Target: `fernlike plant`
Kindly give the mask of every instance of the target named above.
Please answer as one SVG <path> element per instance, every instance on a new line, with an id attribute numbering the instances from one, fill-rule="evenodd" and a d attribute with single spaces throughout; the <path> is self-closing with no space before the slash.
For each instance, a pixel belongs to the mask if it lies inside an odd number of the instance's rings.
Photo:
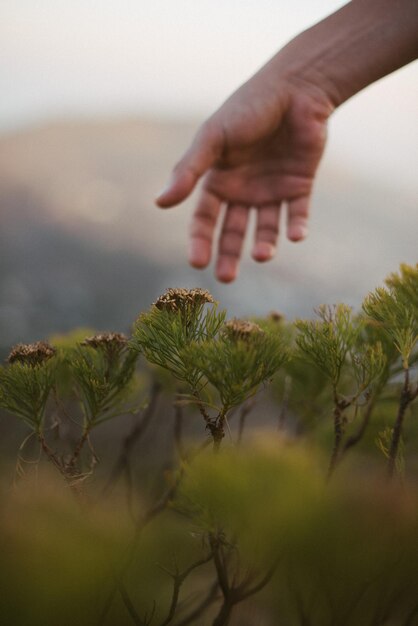
<path id="1" fill-rule="evenodd" d="M 11 351 L 8 357 L 6 366 L 0 368 L 0 406 L 23 421 L 30 429 L 32 434 L 36 436 L 44 452 L 59 470 L 63 472 L 62 466 L 58 458 L 47 444 L 44 433 L 46 409 L 50 393 L 54 386 L 57 362 L 56 350 L 46 342 L 41 341 L 31 344 L 18 344 Z"/>
<path id="2" fill-rule="evenodd" d="M 73 348 L 57 350 L 44 341 L 31 344 L 19 344 L 12 349 L 6 366 L 0 368 L 0 406 L 24 422 L 31 430 L 38 440 L 44 453 L 73 488 L 84 475 L 79 464 L 80 456 L 92 429 L 104 421 L 127 411 L 126 397 L 130 389 L 134 374 L 137 355 L 129 350 L 126 337 L 118 333 L 103 333 L 85 339 Z M 83 414 L 83 422 L 80 435 L 69 454 L 58 454 L 47 441 L 51 418 L 54 412 L 62 408 L 62 400 L 59 393 L 62 375 L 67 370 L 70 375 L 70 386 L 74 390 Z M 74 422 L 78 421 L 64 408 L 64 414 Z M 91 448 L 93 461 L 97 458 Z M 50 404 L 54 405 L 54 409 L 48 410 Z"/>
<path id="3" fill-rule="evenodd" d="M 386 359 L 380 342 L 372 345 L 359 342 L 363 321 L 359 318 L 353 316 L 351 308 L 343 304 L 339 304 L 332 307 L 322 306 L 317 310 L 318 320 L 298 320 L 295 324 L 299 332 L 296 341 L 302 358 L 306 358 L 322 371 L 327 378 L 331 387 L 333 402 L 334 443 L 328 471 L 330 477 L 341 458 L 346 433 L 347 410 L 361 402 L 367 402 L 370 397 L 370 389 L 383 373 Z M 352 388 L 350 395 L 342 391 L 342 377 L 349 377 Z"/>
<path id="4" fill-rule="evenodd" d="M 260 385 L 269 380 L 289 358 L 289 354 L 282 337 L 276 333 L 264 331 L 256 323 L 234 319 L 226 323 L 215 338 L 200 344 L 192 343 L 187 351 L 193 362 L 203 374 L 205 379 L 216 389 L 220 402 L 220 406 L 217 417 L 208 424 L 215 442 L 218 445 L 224 435 L 224 425 L 227 414 L 232 408 L 242 404 L 256 393 Z"/>
<path id="5" fill-rule="evenodd" d="M 218 448 L 223 437 L 228 411 L 253 395 L 262 383 L 268 380 L 289 357 L 283 342 L 276 335 L 263 331 L 258 325 L 236 319 L 225 323 L 225 312 L 218 312 L 216 303 L 208 292 L 200 289 L 170 289 L 157 300 L 148 312 L 142 314 L 136 323 L 131 344 L 134 350 L 143 353 L 148 361 L 169 370 L 189 391 L 182 399 L 195 403 L 199 409 L 213 438 L 214 446 Z M 208 385 L 217 391 L 219 399 L 217 405 L 212 399 Z M 215 416 L 209 413 L 210 409 L 216 410 Z"/>
<path id="6" fill-rule="evenodd" d="M 328 474 L 332 473 L 346 451 L 362 438 L 375 405 L 384 412 L 390 407 L 402 373 L 403 383 L 395 426 L 389 433 L 386 448 L 390 476 L 399 462 L 405 414 L 418 394 L 412 367 L 417 361 L 418 267 L 401 266 L 401 272 L 388 277 L 385 287 L 366 298 L 363 316 L 355 316 L 347 306 L 320 307 L 317 320 L 287 324 L 278 316 L 255 323 L 235 319 L 227 322 L 209 293 L 200 289 L 170 289 L 137 319 L 132 339 L 118 333 L 101 333 L 57 349 L 44 342 L 15 346 L 0 373 L 0 405 L 23 421 L 67 482 L 80 493 L 81 481 L 93 471 L 95 456 L 91 446 L 90 472 L 85 470 L 91 431 L 106 420 L 131 412 L 137 359 L 141 353 L 153 367 L 146 369 L 144 384 L 150 383 L 150 401 L 142 405 L 122 443 L 107 485 L 113 487 L 121 474 L 126 477 L 127 509 L 132 526 L 117 555 L 111 582 L 100 580 L 98 595 L 103 605 L 98 615 L 91 593 L 80 612 L 85 623 L 125 623 L 129 614 L 132 623 L 156 626 L 209 623 L 219 626 L 230 624 L 236 605 L 263 590 L 274 577 L 270 600 L 281 604 L 270 620 L 265 605 L 260 618 L 270 624 L 307 620 L 311 623 L 380 624 L 389 618 L 394 623 L 411 624 L 418 611 L 411 581 L 416 579 L 416 557 L 408 548 L 416 534 L 416 512 L 390 489 L 383 508 L 374 507 L 375 482 L 355 509 L 357 482 L 335 480 L 330 490 L 323 490 L 322 476 L 316 478 L 317 460 L 307 463 L 307 448 L 286 447 L 286 438 L 276 442 L 271 454 L 265 449 L 231 447 L 215 456 L 187 444 L 177 447 L 182 462 L 167 472 L 167 457 L 162 460 L 167 481 L 155 497 L 148 493 L 144 458 L 134 455 L 142 470 L 133 464 L 134 449 L 155 414 L 161 387 L 178 392 L 176 408 L 192 402 L 203 417 L 217 451 L 233 408 L 252 402 L 258 389 L 284 368 L 284 406 L 287 393 L 300 394 L 304 399 L 291 405 L 288 420 L 297 419 L 300 406 L 307 414 L 315 400 L 317 416 L 333 412 L 334 443 Z M 37 623 L 58 623 L 64 608 L 50 605 L 43 577 L 19 565 L 15 569 L 28 575 L 28 599 L 45 592 L 54 619 L 28 617 Z M 77 544 L 72 522 L 65 542 L 59 515 L 56 553 L 68 540 L 71 560 L 76 554 L 74 576 L 80 576 L 79 557 L 86 546 Z M 3 579 L 7 582 L 20 553 L 28 561 L 27 554 L 11 545 Z M 377 529 L 387 529 L 370 544 L 367 529 L 375 515 Z M 71 574 L 62 591 L 66 604 L 74 579 Z M 21 602 L 25 585 L 15 584 L 20 593 L 14 610 L 31 602 Z M 377 564 L 383 546 L 388 547 L 387 558 Z M 286 605 L 293 596 L 296 604 L 287 616 Z M 344 549 L 359 546 L 354 559 Z M 171 594 L 164 575 L 168 573 L 172 579 Z M 83 521 L 88 519 L 85 506 L 80 508 Z M 121 604 L 113 601 L 120 595 L 125 613 L 121 615 Z M 269 516 L 262 514 L 267 496 Z M 8 522 L 7 534 L 19 525 Z M 342 490 L 341 510 L 335 496 Z M 83 506 L 88 504 L 88 492 L 83 492 Z M 152 583 L 155 563 L 161 565 Z M 42 602 L 30 608 L 34 615 Z M 322 536 L 327 539 L 323 545 L 316 540 Z M 403 519 L 406 530 L 398 532 Z M 353 569 L 343 570 L 349 561 Z M 44 555 L 43 539 L 39 554 Z"/>
<path id="7" fill-rule="evenodd" d="M 55 349 L 45 342 L 39 342 L 32 344 L 19 344 L 13 348 L 8 357 L 8 365 L 0 368 L 0 406 L 20 418 L 41 438 L 42 430 L 46 406 L 50 392 L 54 384 L 54 367 L 56 363 Z"/>
<path id="8" fill-rule="evenodd" d="M 418 358 L 417 350 L 418 338 L 418 264 L 414 266 L 408 266 L 402 263 L 399 274 L 393 273 L 385 281 L 385 287 L 378 288 L 367 296 L 363 303 L 363 309 L 368 318 L 370 323 L 376 325 L 389 341 L 390 350 L 400 359 L 403 375 L 403 384 L 399 400 L 398 410 L 394 425 L 389 435 L 387 444 L 383 440 L 380 445 L 387 457 L 387 470 L 389 479 L 393 476 L 396 466 L 400 469 L 402 462 L 399 453 L 401 445 L 404 421 L 407 409 L 418 396 L 418 383 L 413 384 L 410 375 L 410 367 Z"/>
<path id="9" fill-rule="evenodd" d="M 68 463 L 70 470 L 74 468 L 82 450 L 93 428 L 106 421 L 129 411 L 128 399 L 135 370 L 137 355 L 129 349 L 127 337 L 120 333 L 100 333 L 87 338 L 67 353 L 66 360 L 74 381 L 76 390 L 81 404 L 83 415 L 82 433 L 75 447 L 72 455 Z"/>

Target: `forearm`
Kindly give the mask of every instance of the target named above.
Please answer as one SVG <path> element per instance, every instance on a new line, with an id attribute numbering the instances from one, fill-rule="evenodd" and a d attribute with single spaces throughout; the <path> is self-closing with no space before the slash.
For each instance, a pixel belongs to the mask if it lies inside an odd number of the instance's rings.
<path id="1" fill-rule="evenodd" d="M 263 68 L 262 73 L 275 74 L 296 83 L 304 83 L 318 88 L 326 94 L 335 108 L 366 86 L 412 61 L 418 57 L 418 0 L 353 0 L 335 13 L 299 35 L 286 46 Z"/>

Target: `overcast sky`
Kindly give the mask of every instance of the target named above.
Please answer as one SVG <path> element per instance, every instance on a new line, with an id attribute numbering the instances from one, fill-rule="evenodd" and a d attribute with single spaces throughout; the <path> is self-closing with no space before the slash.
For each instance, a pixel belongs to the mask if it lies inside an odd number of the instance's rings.
<path id="1" fill-rule="evenodd" d="M 0 0 L 0 130 L 7 131 L 34 123 L 69 117 L 125 114 L 204 118 L 236 88 L 293 36 L 344 4 L 334 0 Z M 333 115 L 327 158 L 359 169 L 409 193 L 417 192 L 416 173 L 418 158 L 418 67 L 415 63 L 387 78 L 358 95 Z"/>

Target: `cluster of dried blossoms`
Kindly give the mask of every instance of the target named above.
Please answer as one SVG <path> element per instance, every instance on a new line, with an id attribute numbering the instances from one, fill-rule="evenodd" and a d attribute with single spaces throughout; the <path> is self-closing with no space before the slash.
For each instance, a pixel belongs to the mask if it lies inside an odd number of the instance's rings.
<path id="1" fill-rule="evenodd" d="M 34 367 L 42 364 L 54 356 L 56 352 L 56 350 L 46 342 L 42 341 L 30 344 L 18 344 L 13 347 L 7 359 L 9 364 L 20 363 Z"/>
<path id="2" fill-rule="evenodd" d="M 102 352 L 106 357 L 110 363 L 118 359 L 127 348 L 128 344 L 128 339 L 123 333 L 107 332 L 103 332 L 87 338 L 81 343 L 82 346 L 89 347 Z"/>
<path id="3" fill-rule="evenodd" d="M 128 338 L 124 334 L 120 333 L 109 332 L 107 333 L 100 333 L 90 337 L 86 338 L 80 345 L 91 347 L 95 349 L 118 349 L 125 346 L 128 342 Z"/>
<path id="4" fill-rule="evenodd" d="M 268 316 L 268 320 L 278 323 L 284 321 L 285 317 L 284 316 L 281 312 L 277 311 L 271 311 Z"/>
<path id="5" fill-rule="evenodd" d="M 256 324 L 252 322 L 236 319 L 227 322 L 224 326 L 224 331 L 228 338 L 235 340 L 245 340 L 249 338 L 254 336 L 258 336 L 264 334 L 264 331 Z"/>
<path id="6" fill-rule="evenodd" d="M 206 290 L 198 288 L 191 289 L 177 288 L 169 288 L 163 295 L 159 297 L 153 305 L 158 309 L 176 313 L 174 312 L 182 311 L 190 307 L 198 307 L 207 303 L 213 303 L 215 302 L 211 294 Z"/>

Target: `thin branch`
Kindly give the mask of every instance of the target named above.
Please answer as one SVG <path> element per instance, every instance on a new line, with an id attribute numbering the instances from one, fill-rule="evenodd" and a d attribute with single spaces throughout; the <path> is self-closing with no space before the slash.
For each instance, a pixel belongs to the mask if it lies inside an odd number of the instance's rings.
<path id="1" fill-rule="evenodd" d="M 230 592 L 228 577 L 228 573 L 225 567 L 225 562 L 222 556 L 223 556 L 220 549 L 219 539 L 213 533 L 209 533 L 209 541 L 213 554 L 214 562 L 219 584 L 220 587 L 225 599 L 229 596 Z"/>
<path id="2" fill-rule="evenodd" d="M 218 589 L 219 587 L 218 580 L 215 580 L 208 592 L 206 596 L 189 614 L 179 621 L 177 622 L 175 626 L 187 626 L 195 621 L 199 617 L 203 614 L 203 613 L 212 603 L 218 599 Z"/>
<path id="3" fill-rule="evenodd" d="M 353 447 L 359 443 L 363 437 L 365 433 L 370 422 L 371 416 L 375 407 L 378 395 L 374 394 L 372 399 L 370 400 L 364 413 L 363 418 L 360 425 L 358 429 L 354 434 L 347 438 L 345 443 L 341 452 L 341 458 Z"/>
<path id="4" fill-rule="evenodd" d="M 57 456 L 47 444 L 43 434 L 40 431 L 37 435 L 43 452 L 44 452 L 47 457 L 64 477 L 67 477 L 66 473 L 63 466 L 61 462 Z"/>
<path id="5" fill-rule="evenodd" d="M 109 492 L 112 486 L 118 479 L 130 463 L 130 456 L 133 448 L 143 435 L 148 427 L 154 415 L 161 388 L 160 384 L 155 381 L 152 386 L 150 396 L 150 400 L 142 415 L 142 419 L 135 424 L 122 443 L 121 449 L 119 455 L 108 480 L 103 490 L 103 495 Z"/>
<path id="6" fill-rule="evenodd" d="M 85 444 L 88 440 L 92 425 L 91 424 L 85 427 L 82 435 L 76 445 L 67 466 L 70 471 L 74 471 L 78 460 L 83 448 Z"/>
<path id="7" fill-rule="evenodd" d="M 147 623 L 141 619 L 136 610 L 129 596 L 125 587 L 121 581 L 118 584 L 118 590 L 121 596 L 123 602 L 133 622 L 137 626 L 147 626 Z"/>
<path id="8" fill-rule="evenodd" d="M 277 568 L 278 562 L 276 562 L 267 572 L 260 580 L 257 584 L 250 588 L 243 588 L 240 594 L 239 599 L 240 602 L 257 593 L 263 589 L 271 580 Z"/>
<path id="9" fill-rule="evenodd" d="M 209 555 L 196 561 L 187 568 L 181 573 L 177 571 L 171 574 L 173 581 L 173 586 L 172 597 L 168 614 L 164 621 L 159 626 L 166 626 L 171 623 L 175 615 L 177 609 L 181 587 L 184 582 L 191 572 L 209 562 L 213 557 L 213 553 L 210 553 Z"/>
<path id="10" fill-rule="evenodd" d="M 412 400 L 409 381 L 409 370 L 406 368 L 404 376 L 404 382 L 399 401 L 398 411 L 392 435 L 388 456 L 387 475 L 389 481 L 393 478 L 399 446 L 401 439 L 404 419 L 406 410 Z"/>
<path id="11" fill-rule="evenodd" d="M 139 540 L 144 529 L 153 519 L 166 510 L 169 503 L 174 496 L 180 484 L 185 471 L 183 466 L 179 471 L 174 484 L 170 485 L 162 495 L 159 500 L 146 511 L 137 522 L 133 538 L 127 550 L 125 561 L 117 577 L 121 581 L 124 575 L 131 564 L 134 557 L 134 550 Z M 107 598 L 98 622 L 98 626 L 103 625 L 113 602 L 117 589 L 116 585 L 110 592 Z M 206 440 L 193 454 L 189 454 L 186 458 L 191 458 L 195 456 L 211 442 Z"/>
<path id="12" fill-rule="evenodd" d="M 338 460 L 341 445 L 344 433 L 343 410 L 337 401 L 334 407 L 333 417 L 334 425 L 334 444 L 330 461 L 328 469 L 327 478 L 330 479 L 332 475 L 335 470 Z"/>
<path id="13" fill-rule="evenodd" d="M 209 540 L 213 553 L 213 557 L 219 585 L 224 599 L 219 611 L 213 622 L 213 626 L 226 626 L 229 622 L 234 606 L 263 589 L 271 580 L 277 568 L 278 561 L 274 564 L 260 580 L 257 584 L 250 586 L 254 576 L 250 571 L 242 582 L 236 585 L 232 581 L 232 585 L 229 581 L 228 567 L 222 546 L 218 536 L 210 532 Z"/>

